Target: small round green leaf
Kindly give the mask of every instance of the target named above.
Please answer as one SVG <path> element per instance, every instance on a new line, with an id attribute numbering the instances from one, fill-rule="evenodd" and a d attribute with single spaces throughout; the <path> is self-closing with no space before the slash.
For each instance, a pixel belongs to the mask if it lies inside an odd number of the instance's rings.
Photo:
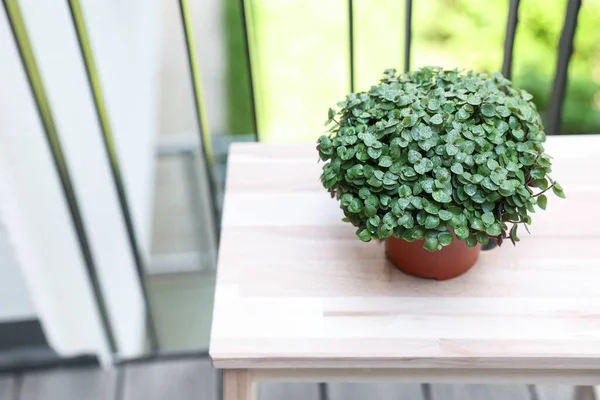
<path id="1" fill-rule="evenodd" d="M 448 155 L 449 156 L 455 156 L 459 151 L 458 147 L 457 147 L 451 143 L 447 143 L 445 147 L 446 152 Z"/>
<path id="2" fill-rule="evenodd" d="M 432 116 L 430 120 L 430 123 L 435 125 L 439 125 L 443 123 L 443 119 L 441 115 L 440 114 L 436 114 Z"/>
<path id="3" fill-rule="evenodd" d="M 484 103 L 481 107 L 481 112 L 484 116 L 488 117 L 492 117 L 495 116 L 495 109 L 493 105 L 488 103 Z"/>
<path id="4" fill-rule="evenodd" d="M 411 204 L 416 208 L 414 209 L 420 210 L 424 208 L 423 201 L 422 197 L 412 196 L 410 200 Z"/>
<path id="5" fill-rule="evenodd" d="M 438 215 L 442 221 L 448 221 L 452 219 L 453 215 L 450 211 L 446 210 L 440 210 L 438 213 Z"/>
<path id="6" fill-rule="evenodd" d="M 380 222 L 381 221 L 379 216 L 377 215 L 374 216 L 368 219 L 368 223 L 369 223 L 374 227 L 375 227 L 379 226 Z"/>
<path id="7" fill-rule="evenodd" d="M 414 164 L 419 161 L 423 157 L 421 153 L 415 150 L 410 149 L 408 153 L 408 161 L 412 164 Z"/>
<path id="8" fill-rule="evenodd" d="M 500 226 L 498 223 L 494 223 L 486 228 L 486 232 L 491 236 L 496 236 L 500 235 L 502 231 Z"/>
<path id="9" fill-rule="evenodd" d="M 546 196 L 542 194 L 537 197 L 537 203 L 540 208 L 544 210 L 546 209 L 547 205 L 547 198 Z"/>
<path id="10" fill-rule="evenodd" d="M 556 186 L 558 185 L 555 182 L 554 186 L 552 186 L 553 193 L 558 197 L 565 199 L 566 197 L 562 188 Z"/>
<path id="11" fill-rule="evenodd" d="M 436 99 L 431 99 L 428 104 L 428 109 L 431 111 L 435 111 L 439 109 L 440 105 L 439 101 Z"/>
<path id="12" fill-rule="evenodd" d="M 391 166 L 393 162 L 391 157 L 387 156 L 382 156 L 379 160 L 379 161 L 378 165 L 382 167 L 389 167 Z"/>
<path id="13" fill-rule="evenodd" d="M 398 225 L 404 226 L 405 228 L 410 229 L 414 227 L 414 221 L 415 223 L 413 216 L 410 214 L 404 214 L 399 218 L 398 223 Z"/>
<path id="14" fill-rule="evenodd" d="M 485 232 L 480 232 L 482 231 L 478 232 L 477 231 L 476 238 L 478 242 L 484 245 L 488 243 L 489 239 L 489 237 L 487 233 Z"/>
<path id="15" fill-rule="evenodd" d="M 409 185 L 401 185 L 398 189 L 398 195 L 401 197 L 408 197 L 412 195 L 412 191 Z"/>
<path id="16" fill-rule="evenodd" d="M 382 150 L 381 149 L 377 149 L 370 147 L 367 150 L 367 154 L 373 159 L 377 159 L 381 156 L 382 152 Z"/>
<path id="17" fill-rule="evenodd" d="M 447 246 L 452 242 L 453 238 L 453 234 L 447 231 L 445 231 L 439 233 L 437 238 L 440 245 L 441 244 L 443 246 Z"/>
<path id="18" fill-rule="evenodd" d="M 382 181 L 374 177 L 372 177 L 367 180 L 367 183 L 374 188 L 379 188 L 383 185 Z"/>
<path id="19" fill-rule="evenodd" d="M 437 227 L 439 225 L 440 221 L 439 217 L 433 215 L 429 215 L 426 217 L 425 224 L 425 228 L 429 229 L 433 229 Z"/>
<path id="20" fill-rule="evenodd" d="M 468 184 L 464 186 L 464 190 L 466 194 L 470 197 L 474 196 L 476 194 L 477 190 L 477 186 L 473 184 Z"/>
<path id="21" fill-rule="evenodd" d="M 449 203 L 452 199 L 450 195 L 446 192 L 442 190 L 437 190 L 433 192 L 432 197 L 437 201 L 441 203 Z"/>
<path id="22" fill-rule="evenodd" d="M 431 252 L 438 250 L 438 239 L 434 237 L 430 237 L 426 239 L 424 246 L 425 249 Z"/>
<path id="23" fill-rule="evenodd" d="M 425 204 L 424 209 L 427 213 L 438 216 L 439 208 L 435 203 L 436 202 L 430 202 L 426 200 L 423 201 L 426 202 L 426 206 Z"/>
<path id="24" fill-rule="evenodd" d="M 468 248 L 473 248 L 477 246 L 478 242 L 475 235 L 471 235 L 467 237 L 465 241 Z"/>
<path id="25" fill-rule="evenodd" d="M 475 230 L 480 231 L 484 229 L 484 225 L 481 219 L 475 218 L 471 220 L 471 228 Z"/>
<path id="26" fill-rule="evenodd" d="M 364 209 L 366 216 L 371 217 L 377 214 L 377 208 L 371 205 L 366 205 L 364 208 Z"/>
<path id="27" fill-rule="evenodd" d="M 364 242 L 369 242 L 372 238 L 371 234 L 368 229 L 361 229 L 357 234 L 358 238 Z"/>
<path id="28" fill-rule="evenodd" d="M 371 194 L 370 190 L 368 188 L 364 187 L 362 187 L 359 191 L 359 197 L 364 200 L 364 199 L 368 198 Z"/>
<path id="29" fill-rule="evenodd" d="M 425 238 L 426 230 L 419 227 L 416 227 L 412 229 L 412 233 L 411 235 L 414 240 L 421 240 Z"/>
<path id="30" fill-rule="evenodd" d="M 467 99 L 467 102 L 472 105 L 478 105 L 482 103 L 481 98 L 477 95 L 469 95 Z"/>
<path id="31" fill-rule="evenodd" d="M 469 234 L 469 229 L 465 226 L 459 226 L 455 228 L 454 227 L 454 232 L 457 237 L 461 240 L 463 240 L 467 238 Z"/>
<path id="32" fill-rule="evenodd" d="M 432 170 L 433 168 L 433 162 L 427 158 L 423 158 L 417 162 L 414 166 L 414 170 L 419 174 L 421 175 L 426 173 Z"/>
<path id="33" fill-rule="evenodd" d="M 482 221 L 485 226 L 489 226 L 493 224 L 495 220 L 494 215 L 490 212 L 485 212 L 481 217 L 481 219 Z"/>
<path id="34" fill-rule="evenodd" d="M 482 182 L 484 178 L 485 177 L 479 174 L 474 174 L 471 179 L 471 182 L 475 184 L 478 184 Z"/>
<path id="35" fill-rule="evenodd" d="M 451 171 L 455 173 L 456 174 L 460 175 L 464 173 L 464 170 L 462 165 L 458 163 L 454 163 L 451 168 Z"/>
<path id="36" fill-rule="evenodd" d="M 494 159 L 488 159 L 487 162 L 487 167 L 488 167 L 490 171 L 492 171 L 499 167 L 499 163 Z"/>
<path id="37" fill-rule="evenodd" d="M 353 198 L 347 208 L 350 213 L 352 213 L 356 214 L 362 212 L 363 208 L 363 205 L 359 198 Z"/>
<path id="38" fill-rule="evenodd" d="M 434 189 L 434 180 L 430 178 L 426 178 L 419 181 L 422 189 L 427 193 L 432 193 Z"/>
<path id="39" fill-rule="evenodd" d="M 537 187 L 542 190 L 546 190 L 549 187 L 548 182 L 545 178 L 543 179 L 536 179 L 535 182 Z"/>

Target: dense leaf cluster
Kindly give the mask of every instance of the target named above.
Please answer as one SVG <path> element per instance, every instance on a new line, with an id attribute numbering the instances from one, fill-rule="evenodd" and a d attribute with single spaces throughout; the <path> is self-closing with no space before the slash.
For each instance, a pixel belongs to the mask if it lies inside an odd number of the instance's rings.
<path id="1" fill-rule="evenodd" d="M 489 75 L 427 67 L 407 74 L 387 69 L 379 84 L 364 92 L 347 95 L 345 100 L 339 103 L 340 111 L 329 110 L 329 134 L 320 136 L 317 147 L 321 160 L 325 161 L 321 180 L 325 188 L 338 199 L 347 220 L 358 228 L 357 235 L 361 240 L 382 239 L 392 236 L 409 241 L 425 239 L 424 247 L 431 251 L 439 250 L 453 241 L 453 233 L 470 247 L 487 243 L 490 237 L 499 240 L 510 237 L 513 243 L 519 240 L 517 234 L 518 223 L 529 224 L 536 205 L 545 210 L 547 199 L 544 192 L 551 188 L 558 197 L 565 197 L 562 188 L 547 175 L 551 170 L 551 159 L 544 151 L 545 136 L 539 115 L 527 92 L 513 88 L 510 82 L 498 73 Z"/>

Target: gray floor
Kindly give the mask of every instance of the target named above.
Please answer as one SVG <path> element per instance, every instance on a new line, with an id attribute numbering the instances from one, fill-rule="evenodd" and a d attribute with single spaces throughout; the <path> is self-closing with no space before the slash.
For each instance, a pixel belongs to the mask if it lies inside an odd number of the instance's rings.
<path id="1" fill-rule="evenodd" d="M 174 399 L 217 400 L 217 374 L 211 367 L 208 360 L 189 359 L 174 361 L 165 361 L 132 365 L 119 368 L 104 370 L 95 368 L 87 369 L 55 370 L 27 373 L 23 375 L 0 375 L 0 400 L 151 400 Z M 350 384 L 328 384 L 327 388 L 330 400 L 535 400 L 571 400 L 573 393 L 573 388 L 569 386 L 544 386 L 530 387 L 523 385 L 434 385 L 404 384 Z M 260 400 L 319 400 L 319 392 L 317 384 L 268 384 L 260 387 Z"/>
<path id="2" fill-rule="evenodd" d="M 152 310 L 157 327 L 160 346 L 161 350 L 167 352 L 174 351 L 206 349 L 209 345 L 210 329 L 211 324 L 215 275 L 213 270 L 205 270 L 196 272 L 148 276 L 146 279 Z"/>

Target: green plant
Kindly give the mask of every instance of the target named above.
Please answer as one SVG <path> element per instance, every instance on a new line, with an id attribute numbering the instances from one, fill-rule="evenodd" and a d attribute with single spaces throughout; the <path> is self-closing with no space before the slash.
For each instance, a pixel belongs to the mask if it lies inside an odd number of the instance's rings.
<path id="1" fill-rule="evenodd" d="M 408 74 L 397 74 L 394 69 L 386 70 L 381 81 L 367 92 L 347 95 L 345 100 L 339 103 L 340 111 L 329 110 L 329 134 L 319 138 L 317 147 L 321 160 L 325 161 L 321 180 L 325 188 L 338 199 L 347 221 L 358 227 L 357 235 L 363 242 L 393 236 L 409 241 L 425 239 L 424 248 L 430 251 L 439 250 L 453 241 L 453 233 L 470 247 L 487 243 L 490 237 L 501 243 L 506 238 L 519 242 L 517 231 L 519 224 L 529 225 L 536 205 L 545 210 L 547 201 L 545 192 L 552 189 L 557 196 L 564 198 L 564 193 L 560 185 L 547 175 L 551 170 L 550 156 L 544 153 L 545 136 L 539 115 L 529 93 L 516 89 L 499 73 L 489 75 L 427 67 Z"/>

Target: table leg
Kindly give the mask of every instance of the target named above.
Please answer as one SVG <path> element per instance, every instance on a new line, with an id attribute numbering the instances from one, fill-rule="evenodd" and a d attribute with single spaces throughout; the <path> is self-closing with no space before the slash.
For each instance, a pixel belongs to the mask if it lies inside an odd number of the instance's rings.
<path id="1" fill-rule="evenodd" d="M 250 371 L 243 369 L 227 369 L 223 371 L 223 400 L 257 400 L 256 389 L 256 384 L 253 380 Z"/>

